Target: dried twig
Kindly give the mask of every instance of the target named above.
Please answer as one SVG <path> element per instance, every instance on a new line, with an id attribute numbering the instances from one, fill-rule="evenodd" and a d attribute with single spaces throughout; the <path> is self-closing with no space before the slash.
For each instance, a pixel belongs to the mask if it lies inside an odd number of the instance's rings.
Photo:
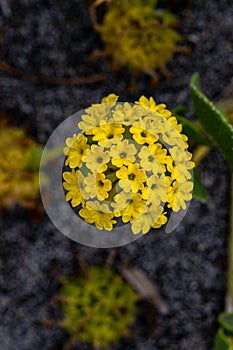
<path id="1" fill-rule="evenodd" d="M 113 268 L 111 267 L 115 264 L 114 263 L 117 253 L 116 249 L 112 248 L 114 249 L 111 249 L 105 263 L 105 266 L 109 268 Z"/>
<path id="2" fill-rule="evenodd" d="M 98 22 L 97 20 L 96 7 L 104 3 L 106 1 L 104 0 L 102 1 L 97 2 L 99 3 L 95 2 L 94 4 L 94 2 L 89 5 L 89 8 L 90 16 L 94 29 L 98 32 L 100 32 L 101 26 Z"/>
<path id="3" fill-rule="evenodd" d="M 50 77 L 43 75 L 36 75 L 30 74 L 22 70 L 15 68 L 7 63 L 1 60 L 0 61 L 0 71 L 1 71 L 10 75 L 24 80 L 29 81 L 35 84 L 42 85 L 58 86 L 60 85 L 67 86 L 71 86 L 94 83 L 102 81 L 106 78 L 104 74 L 94 74 L 84 77 L 73 77 L 69 78 L 55 77 Z"/>
<path id="4" fill-rule="evenodd" d="M 122 275 L 128 283 L 132 285 L 133 287 L 143 298 L 148 299 L 155 305 L 158 311 L 162 314 L 167 314 L 168 312 L 168 308 L 161 296 L 157 288 L 150 280 L 143 271 L 137 268 L 133 267 L 127 267 L 123 266 L 121 270 Z"/>

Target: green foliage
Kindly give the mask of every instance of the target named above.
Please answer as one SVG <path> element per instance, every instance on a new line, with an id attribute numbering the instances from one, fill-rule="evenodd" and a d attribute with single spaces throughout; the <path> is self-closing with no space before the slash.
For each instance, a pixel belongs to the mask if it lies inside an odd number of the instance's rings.
<path id="1" fill-rule="evenodd" d="M 214 350 L 233 350 L 233 339 L 227 336 L 226 335 L 222 327 L 218 331 L 217 335 L 215 339 L 215 343 Z"/>
<path id="2" fill-rule="evenodd" d="M 191 121 L 184 117 L 184 116 L 188 111 L 188 109 L 184 106 L 178 106 L 172 110 L 173 114 L 177 117 L 178 122 L 182 124 L 182 130 L 184 134 L 188 136 L 189 140 L 194 142 L 198 145 L 212 146 L 212 142 L 209 140 L 208 135 L 205 135 L 203 131 L 199 125 L 195 122 Z M 206 203 L 209 197 L 209 194 L 203 184 L 199 173 L 197 169 L 193 169 L 193 178 L 194 184 L 193 197 L 203 203 Z"/>
<path id="3" fill-rule="evenodd" d="M 173 114 L 177 117 L 178 122 L 182 124 L 182 130 L 184 134 L 188 136 L 188 138 L 198 144 L 203 145 L 211 146 L 212 144 L 207 135 L 205 135 L 203 131 L 199 125 L 195 122 L 193 122 L 189 120 L 182 115 L 187 110 L 185 107 L 181 106 L 176 108 L 173 110 Z"/>
<path id="4" fill-rule="evenodd" d="M 219 315 L 218 320 L 220 324 L 229 335 L 233 336 L 233 313 L 232 313 L 223 312 Z"/>
<path id="5" fill-rule="evenodd" d="M 208 99 L 200 90 L 199 78 L 198 74 L 194 74 L 191 79 L 190 85 L 193 105 L 195 114 L 198 118 L 208 134 L 211 136 L 218 146 L 220 150 L 230 166 L 231 170 L 233 170 L 233 128 L 231 124 L 227 122 L 226 118 L 224 116 Z"/>
<path id="6" fill-rule="evenodd" d="M 85 342 L 90 342 L 96 346 L 105 347 L 111 343 L 116 341 L 123 335 L 127 333 L 128 327 L 134 320 L 136 311 L 136 302 L 138 298 L 132 287 L 122 280 L 121 276 L 115 274 L 110 270 L 106 268 L 96 267 L 91 267 L 86 271 L 85 275 L 79 278 L 67 278 L 63 279 L 63 283 L 61 291 L 61 298 L 62 308 L 64 315 L 64 320 L 63 324 L 71 336 L 73 341 L 80 339 Z"/>
<path id="7" fill-rule="evenodd" d="M 173 112 L 177 119 L 182 125 L 183 132 L 193 141 L 198 145 L 202 145 L 210 147 L 216 143 L 232 170 L 233 168 L 233 127 L 227 120 L 219 109 L 216 108 L 200 90 L 199 74 L 194 74 L 191 79 L 190 86 L 194 110 L 196 117 L 200 120 L 202 127 L 195 122 L 189 120 L 184 117 L 188 110 L 183 106 L 179 106 L 174 109 Z M 194 186 L 193 197 L 204 203 L 208 200 L 208 193 L 201 181 L 200 175 L 196 169 L 194 172 Z M 225 104 L 219 104 L 223 112 L 228 111 L 229 118 L 233 109 L 229 107 L 229 103 Z"/>
<path id="8" fill-rule="evenodd" d="M 194 178 L 194 184 L 193 197 L 203 203 L 206 203 L 209 197 L 209 193 L 208 192 L 202 183 L 199 172 L 195 169 L 193 170 Z"/>
<path id="9" fill-rule="evenodd" d="M 100 34 L 105 45 L 104 53 L 112 59 L 113 68 L 117 69 L 123 66 L 127 66 L 133 73 L 137 73 L 143 71 L 152 75 L 153 69 L 164 69 L 167 62 L 173 57 L 177 44 L 182 38 L 173 27 L 177 22 L 176 17 L 167 11 L 155 11 L 156 1 L 152 0 L 145 2 L 141 0 L 115 0 L 107 3 L 107 10 L 102 23 L 99 27 Z"/>
<path id="10" fill-rule="evenodd" d="M 19 204 L 26 207 L 34 206 L 34 202 L 38 194 L 39 188 L 38 175 L 40 156 L 42 151 L 41 146 L 37 145 L 29 138 L 25 134 L 23 130 L 7 126 L 2 126 L 0 132 L 0 159 L 1 157 L 0 166 L 0 208 L 5 208 L 13 206 L 15 204 Z"/>
<path id="11" fill-rule="evenodd" d="M 215 343 L 214 350 L 233 350 L 233 313 L 222 312 L 219 316 L 218 319 L 219 323 L 221 327 L 219 329 L 215 339 Z"/>

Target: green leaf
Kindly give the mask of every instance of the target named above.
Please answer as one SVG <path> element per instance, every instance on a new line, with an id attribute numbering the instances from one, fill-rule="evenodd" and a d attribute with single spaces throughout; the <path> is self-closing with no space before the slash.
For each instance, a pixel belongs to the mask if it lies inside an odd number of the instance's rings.
<path id="1" fill-rule="evenodd" d="M 180 116 L 185 117 L 185 116 L 189 111 L 189 110 L 186 106 L 182 105 L 178 105 L 178 106 L 172 109 L 172 114 L 176 116 Z"/>
<path id="2" fill-rule="evenodd" d="M 221 325 L 226 332 L 227 330 L 227 333 L 233 336 L 233 313 L 221 312 L 218 317 L 218 321 Z"/>
<path id="3" fill-rule="evenodd" d="M 191 79 L 190 86 L 193 105 L 195 113 L 198 118 L 208 134 L 212 136 L 230 167 L 233 171 L 233 128 L 231 124 L 229 124 L 224 116 L 208 99 L 200 90 L 199 74 L 195 73 Z"/>
<path id="4" fill-rule="evenodd" d="M 201 180 L 201 178 L 199 173 L 195 168 L 193 171 L 194 180 L 194 184 L 193 197 L 203 203 L 206 203 L 209 197 L 209 194 L 207 190 L 204 186 Z"/>
<path id="5" fill-rule="evenodd" d="M 231 339 L 225 335 L 223 328 L 220 328 L 216 336 L 215 341 L 214 350 L 233 350 L 233 344 Z"/>
<path id="6" fill-rule="evenodd" d="M 178 121 L 178 122 L 182 124 L 182 132 L 186 135 L 187 135 L 189 139 L 190 139 L 198 144 L 206 145 L 211 146 L 212 144 L 208 137 L 204 135 L 201 129 L 193 122 L 192 122 L 184 117 L 177 115 L 174 113 Z"/>

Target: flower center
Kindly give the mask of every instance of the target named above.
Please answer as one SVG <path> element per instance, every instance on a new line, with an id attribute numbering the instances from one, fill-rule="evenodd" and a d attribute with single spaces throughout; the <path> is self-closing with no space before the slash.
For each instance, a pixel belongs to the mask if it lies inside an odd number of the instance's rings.
<path id="1" fill-rule="evenodd" d="M 103 159 L 102 157 L 98 157 L 97 159 L 97 163 L 100 163 L 98 164 L 102 163 Z"/>
<path id="2" fill-rule="evenodd" d="M 121 152 L 120 155 L 121 158 L 125 158 L 126 156 L 126 152 Z"/>
<path id="3" fill-rule="evenodd" d="M 132 173 L 128 175 L 128 179 L 130 180 L 134 180 L 135 176 L 136 175 Z"/>
<path id="4" fill-rule="evenodd" d="M 150 162 L 153 162 L 154 158 L 153 155 L 150 155 L 148 158 L 149 163 Z"/>

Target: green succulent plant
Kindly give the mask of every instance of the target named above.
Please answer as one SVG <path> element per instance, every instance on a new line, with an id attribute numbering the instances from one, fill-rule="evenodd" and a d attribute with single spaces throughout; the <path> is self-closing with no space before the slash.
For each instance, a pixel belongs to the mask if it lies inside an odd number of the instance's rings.
<path id="1" fill-rule="evenodd" d="M 112 66 L 116 70 L 126 65 L 135 75 L 142 71 L 156 78 L 155 69 L 159 69 L 166 72 L 166 63 L 173 57 L 177 44 L 182 38 L 173 27 L 178 24 L 177 18 L 169 12 L 164 10 L 156 10 L 156 0 L 150 0 L 145 2 L 141 0 L 115 0 L 106 3 L 107 9 L 101 24 L 96 26 L 105 45 L 104 50 L 105 55 L 111 58 Z M 96 6 L 106 1 L 100 1 L 95 2 Z"/>
<path id="2" fill-rule="evenodd" d="M 86 342 L 92 343 L 95 348 L 105 348 L 110 344 L 116 341 L 122 336 L 128 334 L 130 324 L 133 322 L 136 314 L 136 304 L 138 297 L 130 285 L 129 285 L 118 275 L 113 273 L 110 269 L 99 267 L 90 267 L 83 276 L 76 278 L 63 278 L 62 285 L 60 294 L 61 298 L 61 305 L 64 316 L 63 323 L 64 328 L 70 333 L 72 342 L 79 340 Z"/>

